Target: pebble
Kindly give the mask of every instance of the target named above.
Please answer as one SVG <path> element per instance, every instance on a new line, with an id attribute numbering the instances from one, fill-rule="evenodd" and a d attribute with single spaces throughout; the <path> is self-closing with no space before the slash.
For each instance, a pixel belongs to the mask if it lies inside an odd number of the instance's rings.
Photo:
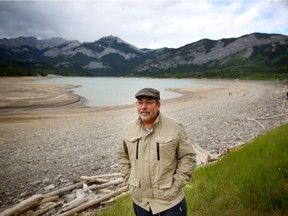
<path id="1" fill-rule="evenodd" d="M 55 189 L 55 185 L 53 184 L 51 184 L 47 186 L 44 188 L 45 193 L 46 192 L 47 192 L 51 191 Z"/>
<path id="2" fill-rule="evenodd" d="M 27 192 L 29 191 L 26 191 L 20 194 L 20 198 L 27 197 L 29 193 Z"/>
<path id="3" fill-rule="evenodd" d="M 41 182 L 44 184 L 49 184 L 50 182 L 49 178 L 47 177 Z"/>

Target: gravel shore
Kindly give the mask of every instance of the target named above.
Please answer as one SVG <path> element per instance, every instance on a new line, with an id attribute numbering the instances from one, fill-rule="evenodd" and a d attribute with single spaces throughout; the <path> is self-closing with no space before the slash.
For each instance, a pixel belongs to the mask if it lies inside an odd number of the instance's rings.
<path id="1" fill-rule="evenodd" d="M 67 90 L 67 86 L 48 86 L 44 92 L 39 93 L 39 87 L 30 88 L 15 78 L 15 86 L 6 84 L 6 88 L 1 90 L 0 107 L 0 161 L 1 165 L 0 172 L 0 210 L 34 194 L 45 192 L 45 187 L 52 184 L 57 188 L 74 181 L 78 181 L 81 175 L 91 176 L 99 174 L 108 173 L 116 171 L 113 165 L 117 164 L 115 153 L 121 133 L 127 122 L 137 117 L 135 105 L 101 108 L 89 108 L 81 107 L 81 98 L 72 94 Z M 259 81 L 236 81 L 204 80 L 208 82 L 222 84 L 217 86 L 177 89 L 172 90 L 184 94 L 178 98 L 162 101 L 161 106 L 161 112 L 183 124 L 192 142 L 213 153 L 224 145 L 234 145 L 240 142 L 246 142 L 270 129 L 288 122 L 288 102 L 286 95 L 288 88 L 278 83 Z M 22 98 L 19 104 L 11 96 L 21 92 L 21 83 L 26 87 L 26 100 Z M 33 94 L 39 96 L 37 100 L 31 101 Z M 54 88 L 52 97 L 49 90 Z M 8 79 L 0 81 L 7 84 Z M 262 121 L 256 118 L 265 117 Z M 57 96 L 61 92 L 62 97 Z"/>

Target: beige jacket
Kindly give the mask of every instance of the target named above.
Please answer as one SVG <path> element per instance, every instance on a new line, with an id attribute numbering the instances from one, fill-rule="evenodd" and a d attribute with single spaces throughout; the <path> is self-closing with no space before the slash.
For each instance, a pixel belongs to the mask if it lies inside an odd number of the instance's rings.
<path id="1" fill-rule="evenodd" d="M 149 133 L 146 132 L 144 126 L 139 119 L 129 123 L 124 132 L 118 153 L 118 159 L 120 168 L 125 182 L 129 187 L 133 200 L 136 204 L 147 210 L 152 209 L 153 214 L 156 214 L 172 207 L 179 203 L 184 197 L 184 193 L 182 188 L 189 180 L 196 165 L 196 155 L 192 145 L 188 142 L 186 133 L 181 125 L 170 119 L 159 114 L 152 127 Z"/>

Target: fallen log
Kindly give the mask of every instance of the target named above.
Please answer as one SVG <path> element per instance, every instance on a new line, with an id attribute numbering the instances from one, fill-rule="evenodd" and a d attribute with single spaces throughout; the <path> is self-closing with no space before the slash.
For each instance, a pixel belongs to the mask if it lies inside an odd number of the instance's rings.
<path id="1" fill-rule="evenodd" d="M 93 185 L 89 186 L 89 189 L 93 191 L 93 190 L 97 190 L 105 188 L 116 185 L 123 183 L 123 179 L 121 178 L 122 179 L 118 179 L 111 181 L 110 182 L 98 185 Z"/>
<path id="2" fill-rule="evenodd" d="M 30 209 L 32 209 L 38 205 L 44 198 L 45 197 L 41 194 L 37 194 L 21 202 L 15 206 L 6 210 L 1 213 L 0 212 L 0 216 L 20 215 L 21 213 L 26 211 Z"/>
<path id="3" fill-rule="evenodd" d="M 85 176 L 81 176 L 80 179 L 83 180 L 88 181 L 86 182 L 93 183 L 91 182 L 96 183 L 101 183 L 99 184 L 104 183 L 110 182 L 109 181 L 109 179 L 105 178 L 93 177 Z"/>
<path id="4" fill-rule="evenodd" d="M 114 173 L 112 174 L 106 174 L 97 176 L 87 177 L 81 178 L 88 180 L 87 184 L 83 181 L 65 187 L 51 192 L 46 194 L 38 194 L 31 197 L 23 201 L 17 205 L 11 208 L 5 210 L 4 212 L 0 213 L 0 216 L 18 215 L 25 212 L 29 210 L 35 211 L 34 215 L 40 215 L 44 214 L 50 210 L 54 208 L 58 213 L 58 214 L 72 210 L 90 201 L 98 198 L 98 195 L 94 194 L 92 190 L 97 190 L 99 194 L 101 203 L 101 197 L 108 197 L 115 195 L 115 188 L 119 187 L 119 185 L 123 184 L 123 178 L 118 178 L 111 180 L 110 178 L 121 175 L 121 173 Z M 78 199 L 74 200 L 64 205 L 63 204 L 64 201 L 62 195 L 68 192 L 68 193 L 76 189 L 76 196 Z M 104 182 L 101 184 L 96 184 L 90 185 L 95 180 L 99 180 L 96 182 Z M 107 189 L 104 191 L 98 191 L 102 189 Z M 77 196 L 78 189 L 80 191 Z M 117 190 L 116 194 L 118 194 L 119 190 Z M 90 186 L 86 185 L 89 184 Z M 103 199 L 106 200 L 107 198 Z"/>
<path id="5" fill-rule="evenodd" d="M 59 198 L 59 196 L 52 196 L 48 197 L 42 198 L 44 199 L 40 201 L 39 204 L 40 205 L 44 204 L 48 202 L 53 202 L 58 200 Z"/>
<path id="6" fill-rule="evenodd" d="M 72 215 L 76 213 L 80 212 L 97 205 L 102 202 L 115 196 L 124 192 L 128 190 L 128 186 L 124 186 L 124 187 L 118 189 L 110 193 L 99 198 L 98 198 L 91 200 L 84 204 L 69 211 L 59 215 L 60 216 L 67 216 Z"/>
<path id="7" fill-rule="evenodd" d="M 81 188 L 83 185 L 83 183 L 81 182 L 74 184 L 63 188 L 55 191 L 49 192 L 51 193 L 44 194 L 45 199 L 47 197 L 56 196 L 61 194 L 72 190 L 76 188 Z"/>
<path id="8" fill-rule="evenodd" d="M 49 210 L 54 208 L 62 204 L 60 203 L 52 203 L 49 205 L 44 207 L 37 210 L 33 215 L 34 216 L 40 216 L 48 212 Z"/>
<path id="9" fill-rule="evenodd" d="M 81 198 L 74 200 L 70 203 L 68 203 L 64 205 L 63 205 L 62 209 L 57 213 L 60 214 L 66 212 L 79 206 L 83 204 L 84 203 L 89 202 L 87 201 L 91 200 L 91 197 L 85 197 Z"/>
<path id="10" fill-rule="evenodd" d="M 199 145 L 195 144 L 194 143 L 194 148 L 196 155 L 196 159 L 197 165 L 204 164 L 208 163 L 208 152 L 201 148 Z"/>
<path id="11" fill-rule="evenodd" d="M 94 178 L 107 178 L 112 177 L 121 176 L 121 173 L 113 173 L 111 174 L 105 174 L 94 176 L 87 177 L 87 176 L 85 177 L 93 179 Z M 81 179 L 83 177 L 82 175 Z"/>
<path id="12" fill-rule="evenodd" d="M 257 123 L 259 125 L 264 129 L 266 128 L 258 121 L 258 120 L 250 118 L 246 119 L 249 121 L 253 121 Z"/>
<path id="13" fill-rule="evenodd" d="M 196 165 L 206 164 L 210 161 L 213 161 L 218 159 L 218 156 L 213 155 L 211 154 L 206 150 L 205 150 L 198 145 L 196 144 L 194 144 L 194 148 L 196 155 Z"/>
<path id="14" fill-rule="evenodd" d="M 287 116 L 288 116 L 288 114 L 281 114 L 279 115 L 270 116 L 255 118 L 257 120 L 264 120 L 276 118 L 281 118 Z"/>

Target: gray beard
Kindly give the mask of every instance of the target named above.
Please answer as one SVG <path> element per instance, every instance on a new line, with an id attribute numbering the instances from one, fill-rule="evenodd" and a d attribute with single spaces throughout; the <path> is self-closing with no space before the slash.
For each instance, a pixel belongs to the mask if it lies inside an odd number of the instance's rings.
<path id="1" fill-rule="evenodd" d="M 152 116 L 151 115 L 145 116 L 140 115 L 141 120 L 144 121 L 148 121 L 152 119 Z"/>

